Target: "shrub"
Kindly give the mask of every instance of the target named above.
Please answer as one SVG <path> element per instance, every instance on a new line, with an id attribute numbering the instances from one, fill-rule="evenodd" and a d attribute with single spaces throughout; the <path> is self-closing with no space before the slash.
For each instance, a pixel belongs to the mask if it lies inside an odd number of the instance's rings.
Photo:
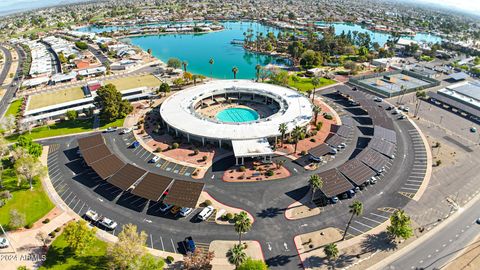
<path id="1" fill-rule="evenodd" d="M 193 153 L 194 155 L 198 155 L 199 154 L 199 150 L 198 149 L 194 149 Z"/>
<path id="2" fill-rule="evenodd" d="M 436 166 L 440 166 L 442 162 L 441 160 L 437 160 L 436 162 Z"/>
<path id="3" fill-rule="evenodd" d="M 0 193 L 0 200 L 3 199 L 8 200 L 12 198 L 13 197 L 11 193 L 9 192 L 11 191 L 6 190 L 1 192 Z"/>
<path id="4" fill-rule="evenodd" d="M 225 215 L 227 220 L 232 220 L 234 217 L 235 216 L 231 213 L 228 213 Z"/>
<path id="5" fill-rule="evenodd" d="M 246 171 L 246 167 L 244 166 L 240 166 L 239 169 L 240 172 L 245 172 Z"/>
<path id="6" fill-rule="evenodd" d="M 174 262 L 174 258 L 171 256 L 167 256 L 166 259 L 167 263 L 169 264 Z"/>
<path id="7" fill-rule="evenodd" d="M 21 213 L 17 210 L 16 209 L 12 209 L 11 211 L 10 209 L 9 216 L 10 220 L 9 222 L 9 226 L 11 229 L 15 229 L 23 227 L 26 223 L 26 219 L 25 214 Z"/>
<path id="8" fill-rule="evenodd" d="M 213 205 L 211 204 L 213 203 L 209 200 L 205 200 L 204 203 L 204 205 L 209 206 Z"/>
<path id="9" fill-rule="evenodd" d="M 0 208 L 4 206 L 6 203 L 4 200 L 0 200 Z"/>
<path id="10" fill-rule="evenodd" d="M 53 231 L 58 232 L 62 229 L 59 227 L 58 227 Z"/>
<path id="11" fill-rule="evenodd" d="M 302 150 L 301 153 L 302 156 L 306 155 L 308 153 L 304 150 Z"/>
<path id="12" fill-rule="evenodd" d="M 253 166 L 252 169 L 252 170 L 256 170 L 255 171 L 259 168 L 257 166 Z"/>
<path id="13" fill-rule="evenodd" d="M 33 224 L 29 223 L 30 224 L 26 224 L 24 227 L 24 228 L 29 229 L 31 229 L 33 226 Z"/>
<path id="14" fill-rule="evenodd" d="M 202 161 L 206 161 L 208 157 L 205 155 L 203 156 L 202 157 Z"/>
<path id="15" fill-rule="evenodd" d="M 322 128 L 323 124 L 323 122 L 319 121 L 316 125 L 316 130 L 320 130 Z"/>
<path id="16" fill-rule="evenodd" d="M 155 150 L 155 152 L 160 153 L 158 152 L 162 152 L 162 151 L 161 147 L 157 147 Z"/>
<path id="17" fill-rule="evenodd" d="M 56 234 L 53 230 L 53 232 L 50 232 L 48 235 L 52 238 L 53 238 L 57 235 Z"/>
<path id="18" fill-rule="evenodd" d="M 45 224 L 49 223 L 51 221 L 49 220 L 51 219 L 47 218 L 43 220 L 42 223 Z"/>
<path id="19" fill-rule="evenodd" d="M 316 139 L 315 138 L 311 138 L 310 141 L 312 142 L 316 142 Z"/>
<path id="20" fill-rule="evenodd" d="M 175 143 L 172 144 L 172 149 L 177 149 L 179 146 L 179 144 L 175 142 Z"/>
<path id="21" fill-rule="evenodd" d="M 270 176 L 269 177 L 274 175 L 273 169 L 272 171 L 271 169 L 266 172 L 266 176 Z"/>
<path id="22" fill-rule="evenodd" d="M 332 120 L 333 118 L 333 116 L 329 114 L 325 114 L 324 117 L 324 118 L 328 120 Z"/>

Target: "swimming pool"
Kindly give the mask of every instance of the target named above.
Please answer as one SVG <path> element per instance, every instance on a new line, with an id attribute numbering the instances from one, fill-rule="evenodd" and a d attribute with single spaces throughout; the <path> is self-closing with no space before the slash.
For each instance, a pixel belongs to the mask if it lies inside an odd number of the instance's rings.
<path id="1" fill-rule="evenodd" d="M 259 117 L 258 113 L 251 109 L 245 108 L 230 108 L 223 110 L 216 114 L 217 121 L 218 120 L 224 122 L 233 122 L 237 123 L 254 121 L 258 119 Z"/>

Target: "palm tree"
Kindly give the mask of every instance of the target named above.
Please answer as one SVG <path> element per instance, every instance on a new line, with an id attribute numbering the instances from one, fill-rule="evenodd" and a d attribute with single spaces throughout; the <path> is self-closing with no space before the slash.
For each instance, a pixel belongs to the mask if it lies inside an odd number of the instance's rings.
<path id="1" fill-rule="evenodd" d="M 312 103 L 314 102 L 315 92 L 316 94 L 316 89 L 321 83 L 320 78 L 316 77 L 312 78 L 311 82 L 314 88 L 313 90 L 312 99 Z"/>
<path id="2" fill-rule="evenodd" d="M 187 71 L 188 62 L 186 61 L 182 61 L 182 65 L 184 69 L 184 72 L 188 72 Z"/>
<path id="3" fill-rule="evenodd" d="M 228 260 L 231 264 L 235 265 L 235 269 L 247 259 L 247 256 L 244 250 L 245 250 L 245 246 L 240 244 L 235 244 L 233 247 L 228 250 L 227 254 Z"/>
<path id="4" fill-rule="evenodd" d="M 294 153 L 296 153 L 297 149 L 298 143 L 303 133 L 303 128 L 299 126 L 295 126 L 292 132 L 293 140 L 294 138 L 295 144 Z"/>
<path id="5" fill-rule="evenodd" d="M 285 137 L 285 134 L 288 128 L 286 123 L 281 123 L 279 126 L 278 130 L 281 134 L 281 146 L 283 146 L 283 142 Z"/>
<path id="6" fill-rule="evenodd" d="M 236 79 L 236 75 L 238 71 L 238 68 L 237 67 L 233 67 L 232 70 L 234 77 L 234 79 Z"/>
<path id="7" fill-rule="evenodd" d="M 349 228 L 351 224 L 351 222 L 354 216 L 358 216 L 362 215 L 363 211 L 363 205 L 360 201 L 356 200 L 348 207 L 350 208 L 349 212 L 352 214 L 350 218 L 342 238 L 342 241 L 345 240 L 346 235 Z"/>
<path id="8" fill-rule="evenodd" d="M 213 78 L 213 74 L 212 76 L 213 72 L 213 68 L 214 60 L 213 58 L 210 58 L 209 62 L 210 66 L 210 70 L 211 78 Z"/>
<path id="9" fill-rule="evenodd" d="M 241 211 L 238 215 L 237 213 L 235 217 L 235 222 L 234 227 L 235 231 L 239 234 L 239 244 L 241 244 L 241 238 L 242 234 L 248 232 L 251 228 L 252 224 L 250 219 L 245 211 Z"/>
<path id="10" fill-rule="evenodd" d="M 330 243 L 324 247 L 324 252 L 327 258 L 330 262 L 334 261 L 337 257 L 338 259 L 339 252 L 336 244 L 334 243 Z"/>
<path id="11" fill-rule="evenodd" d="M 420 90 L 416 92 L 417 104 L 417 105 L 414 116 L 416 117 L 419 111 L 421 103 L 421 99 L 425 99 L 427 95 L 426 95 L 425 91 L 421 90 Z"/>
<path id="12" fill-rule="evenodd" d="M 262 66 L 258 64 L 255 66 L 256 74 L 257 82 L 259 81 L 260 73 L 260 71 L 262 67 Z"/>
<path id="13" fill-rule="evenodd" d="M 322 110 L 320 106 L 316 105 L 313 106 L 313 111 L 315 116 L 314 117 L 314 122 L 316 126 L 318 115 Z"/>
<path id="14" fill-rule="evenodd" d="M 313 202 L 315 196 L 315 192 L 323 187 L 323 181 L 321 177 L 317 174 L 314 174 L 310 176 L 309 181 L 310 188 L 312 189 L 312 197 L 311 202 Z"/>

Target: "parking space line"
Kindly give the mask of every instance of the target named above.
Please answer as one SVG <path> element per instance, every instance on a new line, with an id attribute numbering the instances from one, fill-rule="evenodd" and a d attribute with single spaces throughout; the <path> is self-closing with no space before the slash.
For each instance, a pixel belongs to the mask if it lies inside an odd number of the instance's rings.
<path id="1" fill-rule="evenodd" d="M 377 224 L 381 224 L 381 222 L 377 221 L 376 220 L 365 217 L 361 217 L 363 218 L 370 221 L 377 223 Z"/>
<path id="2" fill-rule="evenodd" d="M 363 234 L 364 232 L 352 226 L 348 227 L 351 229 L 355 229 L 354 230 L 359 232 Z"/>
<path id="3" fill-rule="evenodd" d="M 354 222 L 361 225 L 365 227 L 367 227 L 371 229 L 374 228 L 368 225 L 355 220 Z"/>
<path id="4" fill-rule="evenodd" d="M 70 207 L 70 205 L 76 198 L 75 194 L 74 196 L 70 202 L 70 203 L 67 204 L 68 207 Z"/>
<path id="5" fill-rule="evenodd" d="M 77 202 L 72 209 L 74 212 L 74 210 L 80 202 L 80 200 L 77 200 Z"/>
<path id="6" fill-rule="evenodd" d="M 160 235 L 161 246 L 162 244 L 162 250 L 165 251 L 163 240 L 163 239 Z"/>
<path id="7" fill-rule="evenodd" d="M 401 189 L 410 190 L 416 191 L 419 189 L 417 188 L 413 188 L 401 187 Z"/>
<path id="8" fill-rule="evenodd" d="M 407 180 L 407 182 L 412 182 L 421 183 L 424 181 L 413 180 L 409 180 L 411 179 Z"/>
<path id="9" fill-rule="evenodd" d="M 410 186 L 418 187 L 422 185 L 420 184 L 415 184 L 405 183 L 405 185 Z"/>
<path id="10" fill-rule="evenodd" d="M 151 247 L 153 250 L 153 241 L 152 234 L 150 234 Z"/>
<path id="11" fill-rule="evenodd" d="M 65 185 L 61 187 L 64 187 L 68 185 L 64 183 L 63 180 L 60 180 L 53 185 L 55 190 L 57 190 L 58 193 L 59 186 L 63 184 Z M 57 186 L 54 185 L 57 184 Z"/>
<path id="12" fill-rule="evenodd" d="M 171 242 L 173 248 L 175 253 L 177 253 L 177 250 L 176 249 L 172 238 L 170 238 Z"/>
<path id="13" fill-rule="evenodd" d="M 65 194 L 66 194 L 67 191 L 69 191 L 69 187 L 59 196 L 61 197 L 63 201 L 65 201 L 62 196 Z M 69 193 L 69 195 L 70 195 L 70 194 Z"/>
<path id="14" fill-rule="evenodd" d="M 83 209 L 84 208 L 86 203 L 84 202 L 82 206 L 78 212 L 79 215 Z"/>
<path id="15" fill-rule="evenodd" d="M 144 161 L 150 160 L 150 159 L 154 157 L 152 156 L 156 156 L 151 154 L 151 152 L 146 158 Z"/>
<path id="16" fill-rule="evenodd" d="M 369 213 L 372 215 L 387 219 L 388 219 L 390 218 L 382 215 L 381 215 L 373 213 Z"/>

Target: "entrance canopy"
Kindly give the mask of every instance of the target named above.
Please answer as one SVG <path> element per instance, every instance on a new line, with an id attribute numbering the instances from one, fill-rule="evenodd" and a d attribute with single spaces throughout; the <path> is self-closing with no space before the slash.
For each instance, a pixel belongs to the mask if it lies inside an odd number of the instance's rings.
<path id="1" fill-rule="evenodd" d="M 232 140 L 232 144 L 234 152 L 235 157 L 239 158 L 242 157 L 251 157 L 266 156 L 270 156 L 274 153 L 267 139 L 265 138 L 258 138 L 260 139 L 244 140 Z"/>

